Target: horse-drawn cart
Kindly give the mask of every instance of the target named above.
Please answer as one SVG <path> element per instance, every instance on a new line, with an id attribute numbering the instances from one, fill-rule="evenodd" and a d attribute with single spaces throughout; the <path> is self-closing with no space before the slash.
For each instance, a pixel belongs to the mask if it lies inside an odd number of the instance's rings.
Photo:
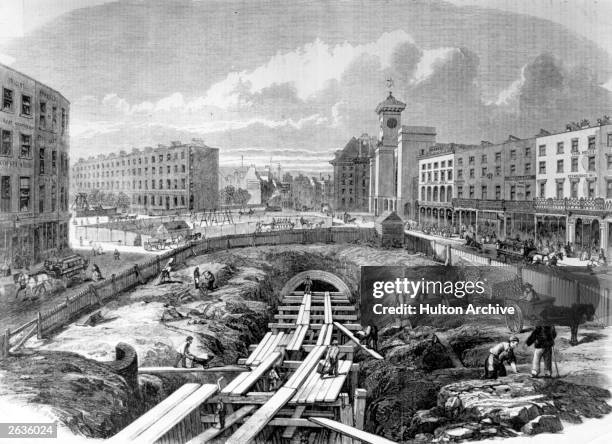
<path id="1" fill-rule="evenodd" d="M 511 332 L 518 333 L 522 331 L 525 321 L 529 321 L 535 325 L 547 325 L 566 326 L 570 327 L 570 345 L 578 345 L 577 333 L 579 325 L 588 321 L 593 321 L 595 314 L 595 309 L 592 304 L 578 303 L 574 303 L 570 306 L 560 306 L 554 305 L 556 298 L 552 296 L 540 296 L 532 300 L 526 300 L 520 299 L 514 300 L 510 299 L 505 301 L 506 307 L 514 307 L 514 313 L 506 313 L 505 317 L 507 326 Z"/>
<path id="2" fill-rule="evenodd" d="M 506 324 L 509 330 L 514 333 L 520 333 L 524 326 L 525 321 L 529 321 L 534 324 L 538 325 L 546 322 L 541 315 L 544 312 L 548 311 L 547 309 L 554 305 L 555 298 L 551 296 L 542 296 L 533 300 L 519 299 L 509 299 L 505 301 L 505 308 L 514 308 L 513 313 L 506 312 L 505 317 Z"/>
<path id="3" fill-rule="evenodd" d="M 83 273 L 87 268 L 89 263 L 88 259 L 82 257 L 81 255 L 76 254 L 61 258 L 55 258 L 44 260 L 44 271 L 52 277 L 56 279 L 71 279 L 77 277 L 83 278 Z"/>

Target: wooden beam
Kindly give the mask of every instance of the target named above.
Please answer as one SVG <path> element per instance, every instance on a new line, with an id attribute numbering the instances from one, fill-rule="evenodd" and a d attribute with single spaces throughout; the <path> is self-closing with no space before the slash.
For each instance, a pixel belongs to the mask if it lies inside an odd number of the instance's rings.
<path id="1" fill-rule="evenodd" d="M 325 407 L 330 407 L 330 410 L 326 411 L 320 409 L 318 410 L 306 410 L 303 416 L 309 416 L 333 418 L 336 416 L 333 410 L 329 405 L 325 405 Z M 292 408 L 286 408 L 282 409 L 277 413 L 276 417 L 285 417 L 290 418 L 295 412 L 296 408 L 301 407 L 307 408 L 311 406 L 295 406 Z M 201 423 L 208 424 L 216 422 L 218 417 L 214 414 L 204 414 L 200 415 Z M 226 404 L 226 408 L 232 406 L 232 404 Z M 244 422 L 245 420 L 240 421 Z"/>
<path id="2" fill-rule="evenodd" d="M 246 416 L 256 410 L 256 405 L 246 405 L 226 417 L 225 423 L 225 427 L 222 429 L 214 427 L 210 427 L 200 434 L 186 443 L 188 444 L 203 444 L 213 439 L 233 425 L 241 420 Z M 218 415 L 210 415 L 213 417 L 213 421 L 202 421 L 208 423 L 217 421 L 214 418 Z"/>
<path id="3" fill-rule="evenodd" d="M 219 398 L 226 404 L 240 405 L 251 404 L 256 404 L 261 405 L 266 403 L 275 394 L 272 392 L 250 392 L 243 396 L 233 396 L 225 394 L 221 394 L 206 401 L 209 404 L 215 404 Z M 340 401 L 338 400 L 333 402 L 317 403 L 326 407 L 335 407 L 340 405 Z"/>
<path id="4" fill-rule="evenodd" d="M 354 396 L 353 414 L 354 422 L 354 427 L 360 430 L 364 430 L 364 417 L 366 406 L 367 390 L 360 388 L 356 388 Z M 353 444 L 361 444 L 361 441 L 357 440 L 353 440 Z"/>
<path id="5" fill-rule="evenodd" d="M 247 444 L 252 443 L 257 435 L 269 424 L 280 409 L 294 396 L 296 389 L 290 388 L 284 386 L 277 390 L 267 403 L 265 404 L 251 416 L 226 440 L 226 444 Z"/>
<path id="6" fill-rule="evenodd" d="M 384 358 L 374 350 L 371 349 L 361 344 L 359 340 L 351 333 L 350 329 L 346 327 L 338 322 L 334 322 L 334 325 L 354 342 L 362 349 L 376 359 L 382 360 Z M 346 324 L 349 325 L 351 324 Z"/>
<path id="7" fill-rule="evenodd" d="M 393 441 L 387 439 L 344 424 L 340 422 L 324 418 L 312 417 L 308 420 L 321 426 L 337 432 L 345 436 L 359 440 L 363 443 L 372 444 L 398 444 Z"/>
<path id="8" fill-rule="evenodd" d="M 25 343 L 25 342 L 37 333 L 37 325 L 33 325 L 30 329 L 31 330 L 26 331 L 16 344 L 12 347 L 11 347 L 9 351 L 10 353 L 14 353 L 20 349 Z"/>
<path id="9" fill-rule="evenodd" d="M 135 444 L 147 444 L 155 442 L 162 437 L 187 416 L 189 415 L 209 398 L 216 393 L 218 389 L 216 384 L 204 384 L 162 417 L 155 423 L 132 441 Z"/>
<path id="10" fill-rule="evenodd" d="M 340 410 L 340 420 L 343 425 L 351 427 L 353 426 L 353 419 L 351 406 L 348 398 L 348 394 L 342 393 L 339 398 L 343 401 Z M 350 436 L 342 434 L 341 441 L 342 444 L 352 444 L 352 440 Z"/>
<path id="11" fill-rule="evenodd" d="M 154 424 L 167 413 L 199 388 L 201 384 L 189 383 L 183 385 L 169 396 L 161 402 L 148 411 L 131 423 L 112 438 L 111 442 L 119 444 L 122 443 L 130 442 L 141 434 L 147 429 Z"/>
<path id="12" fill-rule="evenodd" d="M 205 373 L 228 372 L 246 372 L 251 370 L 247 367 L 240 366 L 228 366 L 205 368 L 186 368 L 164 367 L 139 367 L 138 372 L 141 374 L 194 374 Z"/>
<path id="13" fill-rule="evenodd" d="M 354 347 L 351 345 L 340 345 L 339 347 L 341 355 L 343 353 L 349 354 L 350 352 L 351 356 L 354 352 Z M 308 353 L 318 346 L 314 345 L 303 345 L 302 348 Z"/>
<path id="14" fill-rule="evenodd" d="M 333 314 L 334 320 L 343 321 L 357 321 L 358 319 L 357 315 L 339 314 Z M 276 314 L 273 319 L 282 320 L 293 320 L 297 319 L 297 316 L 293 314 Z M 311 321 L 324 321 L 325 318 L 324 315 L 314 315 L 311 313 L 310 317 Z"/>
<path id="15" fill-rule="evenodd" d="M 295 433 L 297 427 L 293 426 L 289 426 L 291 427 L 288 427 L 283 431 L 282 438 L 289 439 L 291 439 Z M 306 409 L 306 406 L 297 406 L 294 412 L 291 416 L 294 419 L 300 418 Z"/>
<path id="16" fill-rule="evenodd" d="M 292 323 L 269 323 L 267 328 L 274 329 L 283 329 L 290 330 L 296 328 L 296 324 Z M 353 331 L 361 331 L 363 327 L 359 324 L 345 324 L 344 327 L 346 330 Z M 311 323 L 309 327 L 315 330 L 321 329 L 324 324 L 313 324 Z"/>
<path id="17" fill-rule="evenodd" d="M 352 311 L 352 312 L 356 311 L 356 307 L 353 304 L 349 305 L 332 305 L 332 312 L 339 311 Z M 284 312 L 289 311 L 293 311 L 298 312 L 300 305 L 282 305 L 278 307 L 278 311 Z M 324 306 L 314 305 L 316 306 L 311 306 L 311 312 L 324 312 Z"/>

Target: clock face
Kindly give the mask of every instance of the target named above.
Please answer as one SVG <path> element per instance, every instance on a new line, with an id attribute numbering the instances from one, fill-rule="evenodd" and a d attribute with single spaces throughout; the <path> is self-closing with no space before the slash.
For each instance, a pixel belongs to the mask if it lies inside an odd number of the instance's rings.
<path id="1" fill-rule="evenodd" d="M 391 129 L 395 128 L 397 125 L 397 120 L 394 118 L 389 118 L 387 121 L 387 127 Z"/>

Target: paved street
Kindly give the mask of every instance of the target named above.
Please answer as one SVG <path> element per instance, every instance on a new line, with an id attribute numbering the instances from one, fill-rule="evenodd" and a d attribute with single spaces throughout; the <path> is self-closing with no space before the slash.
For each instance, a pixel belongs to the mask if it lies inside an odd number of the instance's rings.
<path id="1" fill-rule="evenodd" d="M 15 328 L 37 317 L 37 312 L 50 309 L 62 302 L 66 297 L 70 297 L 78 293 L 92 282 L 85 281 L 63 290 L 58 286 L 56 286 L 56 291 L 38 299 L 30 299 L 24 300 L 24 294 L 20 294 L 19 300 L 15 299 L 14 293 L 8 292 L 3 295 L 0 292 L 0 324 L 5 328 Z M 111 251 L 91 258 L 89 250 L 83 250 L 75 249 L 76 253 L 81 253 L 86 257 L 90 258 L 90 266 L 87 272 L 89 276 L 92 263 L 96 263 L 99 267 L 102 273 L 105 278 L 122 270 L 131 267 L 136 263 L 143 262 L 151 254 L 128 252 L 122 253 L 119 261 L 115 261 Z M 27 295 L 27 297 L 30 297 L 29 289 Z M 58 285 L 60 281 L 55 281 Z"/>

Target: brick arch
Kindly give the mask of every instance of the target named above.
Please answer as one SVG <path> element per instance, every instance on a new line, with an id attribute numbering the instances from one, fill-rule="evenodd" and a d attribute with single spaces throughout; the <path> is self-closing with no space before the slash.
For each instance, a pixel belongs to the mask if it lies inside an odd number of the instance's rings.
<path id="1" fill-rule="evenodd" d="M 284 286 L 281 291 L 281 295 L 286 295 L 293 291 L 302 283 L 306 276 L 308 276 L 314 281 L 316 280 L 325 282 L 334 286 L 338 291 L 343 293 L 350 298 L 351 292 L 348 286 L 337 276 L 329 272 L 321 270 L 306 270 L 308 271 L 301 272 L 292 277 Z"/>

